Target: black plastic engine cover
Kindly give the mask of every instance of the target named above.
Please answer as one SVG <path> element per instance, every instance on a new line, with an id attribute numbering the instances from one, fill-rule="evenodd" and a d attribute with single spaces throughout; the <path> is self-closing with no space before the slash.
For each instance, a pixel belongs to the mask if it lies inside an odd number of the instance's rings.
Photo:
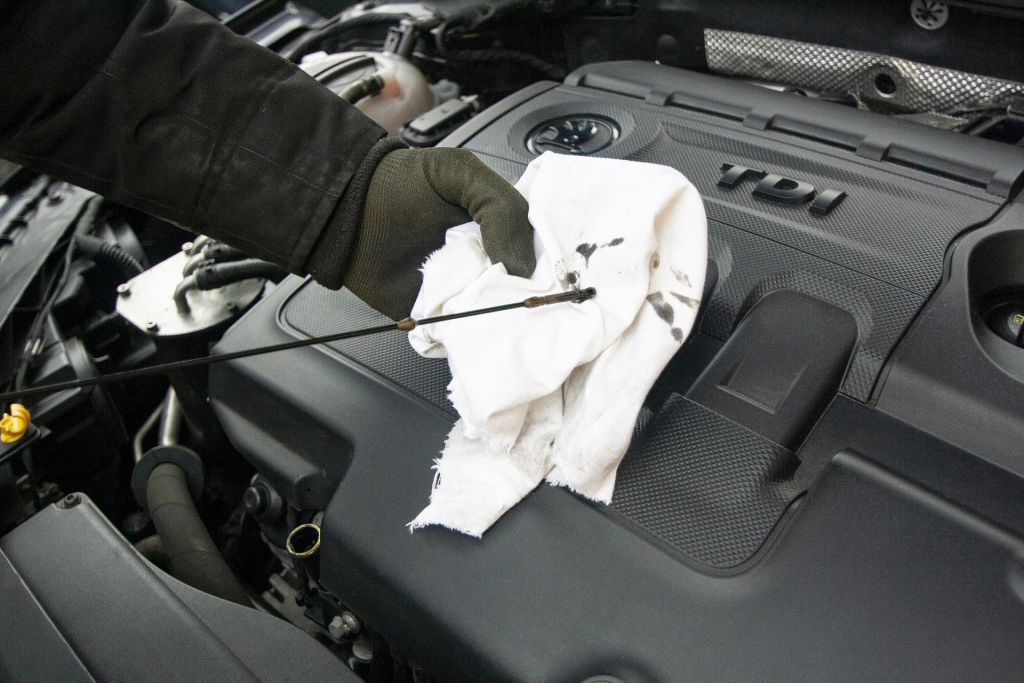
<path id="1" fill-rule="evenodd" d="M 671 165 L 689 178 L 701 193 L 709 220 L 709 257 L 717 263 L 719 278 L 700 330 L 718 340 L 726 340 L 740 318 L 760 298 L 771 291 L 790 289 L 819 298 L 855 315 L 861 340 L 843 387 L 844 393 L 863 401 L 869 397 L 882 364 L 939 279 L 946 246 L 960 231 L 991 218 L 1024 168 L 1024 155 L 1010 148 L 822 102 L 776 93 L 710 76 L 630 62 L 587 66 L 566 79 L 578 87 L 556 86 L 538 93 L 475 133 L 470 127 L 452 137 L 514 181 L 533 157 L 527 138 L 544 123 L 598 116 L 617 123 L 621 131 L 614 143 L 593 155 Z M 845 192 L 846 198 L 826 215 L 811 213 L 811 199 L 797 205 L 754 195 L 759 182 L 754 175 L 730 188 L 720 184 L 726 165 L 747 167 L 809 185 L 819 194 L 831 189 Z"/>
<path id="2" fill-rule="evenodd" d="M 698 329 L 663 375 L 644 410 L 611 507 L 594 506 L 560 489 L 541 486 L 478 540 L 433 527 L 410 534 L 405 526 L 428 502 L 432 465 L 456 416 L 444 394 L 449 377 L 445 362 L 417 357 L 399 333 L 223 363 L 211 368 L 211 401 L 233 442 L 294 507 L 325 509 L 321 575 L 323 584 L 408 656 L 442 680 L 574 681 L 609 673 L 628 681 L 709 680 L 1000 680 L 1024 669 L 1024 542 L 1024 479 L 866 406 L 886 362 L 941 278 L 947 248 L 958 234 L 994 216 L 1024 171 L 1024 151 L 716 78 L 640 64 L 587 66 L 559 85 L 540 83 L 482 113 L 451 137 L 514 181 L 532 157 L 526 140 L 553 120 L 598 117 L 617 126 L 611 145 L 604 134 L 594 154 L 669 164 L 685 173 L 702 192 L 709 216 L 711 276 Z M 375 324 L 380 317 L 353 296 L 291 278 L 245 315 L 215 350 L 224 352 Z M 726 163 L 778 175 L 761 188 L 789 200 L 813 186 L 816 196 L 802 203 L 755 196 L 758 173 L 719 186 Z M 600 129 L 580 124 L 545 133 L 546 142 L 575 153 L 571 134 Z M 826 215 L 809 209 L 829 188 L 847 193 Z"/>

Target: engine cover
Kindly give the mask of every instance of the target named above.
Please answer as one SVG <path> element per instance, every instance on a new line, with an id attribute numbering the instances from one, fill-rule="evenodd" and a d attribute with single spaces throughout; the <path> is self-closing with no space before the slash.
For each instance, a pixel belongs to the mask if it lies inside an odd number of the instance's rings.
<path id="1" fill-rule="evenodd" d="M 709 275 L 698 325 L 649 396 L 609 507 L 595 506 L 560 489 L 541 486 L 478 540 L 433 527 L 410 534 L 405 526 L 428 501 L 431 465 L 456 417 L 444 389 L 450 379 L 445 362 L 417 357 L 399 333 L 223 363 L 211 368 L 211 401 L 233 442 L 293 508 L 323 510 L 322 584 L 399 648 L 441 679 L 579 681 L 602 674 L 630 680 L 824 680 L 989 679 L 1024 666 L 1024 563 L 1024 465 L 1014 440 L 1024 429 L 1023 409 L 999 438 L 954 446 L 874 408 L 898 347 L 942 280 L 947 251 L 959 234 L 993 219 L 1024 175 L 1024 150 L 718 78 L 645 63 L 587 65 L 560 84 L 539 82 L 474 118 L 445 142 L 466 147 L 513 182 L 537 152 L 589 154 L 672 165 L 701 190 L 709 220 Z M 216 353 L 377 324 L 381 317 L 350 294 L 291 277 L 230 329 Z M 1019 212 L 1000 217 L 1000 227 L 1023 239 Z M 1003 392 L 1007 405 L 1024 407 L 1024 382 Z"/>

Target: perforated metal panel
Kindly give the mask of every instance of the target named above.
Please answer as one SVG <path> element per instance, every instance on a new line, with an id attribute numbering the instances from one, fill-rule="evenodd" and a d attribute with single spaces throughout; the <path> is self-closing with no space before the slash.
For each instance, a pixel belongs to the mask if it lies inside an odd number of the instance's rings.
<path id="1" fill-rule="evenodd" d="M 792 85 L 828 93 L 848 93 L 878 109 L 920 112 L 947 112 L 959 106 L 1008 102 L 1010 97 L 1024 93 L 1024 84 L 942 68 L 878 54 L 740 32 L 706 29 L 704 33 L 708 69 L 718 73 Z M 881 90 L 875 80 L 881 78 L 891 79 L 892 91 L 885 87 Z"/>

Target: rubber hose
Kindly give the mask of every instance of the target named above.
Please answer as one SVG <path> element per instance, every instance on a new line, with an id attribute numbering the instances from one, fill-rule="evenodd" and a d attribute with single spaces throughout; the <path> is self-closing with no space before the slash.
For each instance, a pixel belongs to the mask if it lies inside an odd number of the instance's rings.
<path id="1" fill-rule="evenodd" d="M 215 289 L 233 283 L 252 278 L 265 278 L 277 283 L 287 275 L 287 270 L 282 267 L 272 263 L 256 259 L 248 259 L 242 261 L 238 261 L 207 266 L 196 270 L 193 276 L 196 280 L 198 289 L 203 290 Z"/>
<path id="2" fill-rule="evenodd" d="M 190 256 L 194 255 L 199 252 L 207 245 L 214 242 L 211 238 L 205 235 L 198 235 L 195 239 L 190 242 L 186 243 L 191 245 L 190 249 L 185 250 L 186 254 Z"/>
<path id="3" fill-rule="evenodd" d="M 344 100 L 349 103 L 354 105 L 363 99 L 379 94 L 383 89 L 385 85 L 385 81 L 380 72 L 376 72 L 355 82 L 344 89 L 339 95 Z"/>
<path id="4" fill-rule="evenodd" d="M 142 273 L 144 269 L 140 263 L 130 254 L 119 246 L 94 236 L 81 235 L 76 238 L 78 248 L 81 253 L 97 261 L 116 267 L 126 279 L 130 279 Z"/>
<path id="5" fill-rule="evenodd" d="M 250 258 L 249 255 L 239 248 L 219 243 L 215 243 L 205 247 L 202 252 L 205 259 L 209 259 L 215 262 L 228 262 L 241 260 Z"/>
<path id="6" fill-rule="evenodd" d="M 142 556 L 155 565 L 166 570 L 169 565 L 169 558 L 163 547 L 162 543 L 158 535 L 153 534 L 135 543 L 134 547 Z"/>
<path id="7" fill-rule="evenodd" d="M 147 483 L 147 502 L 150 514 L 163 548 L 169 559 L 170 572 L 174 577 L 199 590 L 249 608 L 251 604 L 244 590 L 215 545 L 200 517 L 190 494 L 184 471 L 173 463 L 162 463 L 153 470 Z"/>
<path id="8" fill-rule="evenodd" d="M 200 252 L 188 258 L 182 272 L 183 277 L 187 277 L 203 266 L 212 265 L 214 261 L 205 258 L 203 253 Z"/>

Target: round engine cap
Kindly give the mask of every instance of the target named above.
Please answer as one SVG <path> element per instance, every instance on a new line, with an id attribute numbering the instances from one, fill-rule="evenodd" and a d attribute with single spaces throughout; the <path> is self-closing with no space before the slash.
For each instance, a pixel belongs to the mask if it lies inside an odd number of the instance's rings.
<path id="1" fill-rule="evenodd" d="M 945 26 L 949 18 L 949 10 L 946 3 L 936 0 L 912 0 L 910 7 L 911 16 L 916 24 L 920 27 L 927 30 L 937 30 Z"/>
<path id="2" fill-rule="evenodd" d="M 619 135 L 619 126 L 613 121 L 605 117 L 585 115 L 578 115 L 549 120 L 533 129 L 527 138 L 526 145 L 530 152 L 536 155 L 549 151 L 562 154 L 579 155 L 588 155 L 607 148 L 617 140 Z"/>

